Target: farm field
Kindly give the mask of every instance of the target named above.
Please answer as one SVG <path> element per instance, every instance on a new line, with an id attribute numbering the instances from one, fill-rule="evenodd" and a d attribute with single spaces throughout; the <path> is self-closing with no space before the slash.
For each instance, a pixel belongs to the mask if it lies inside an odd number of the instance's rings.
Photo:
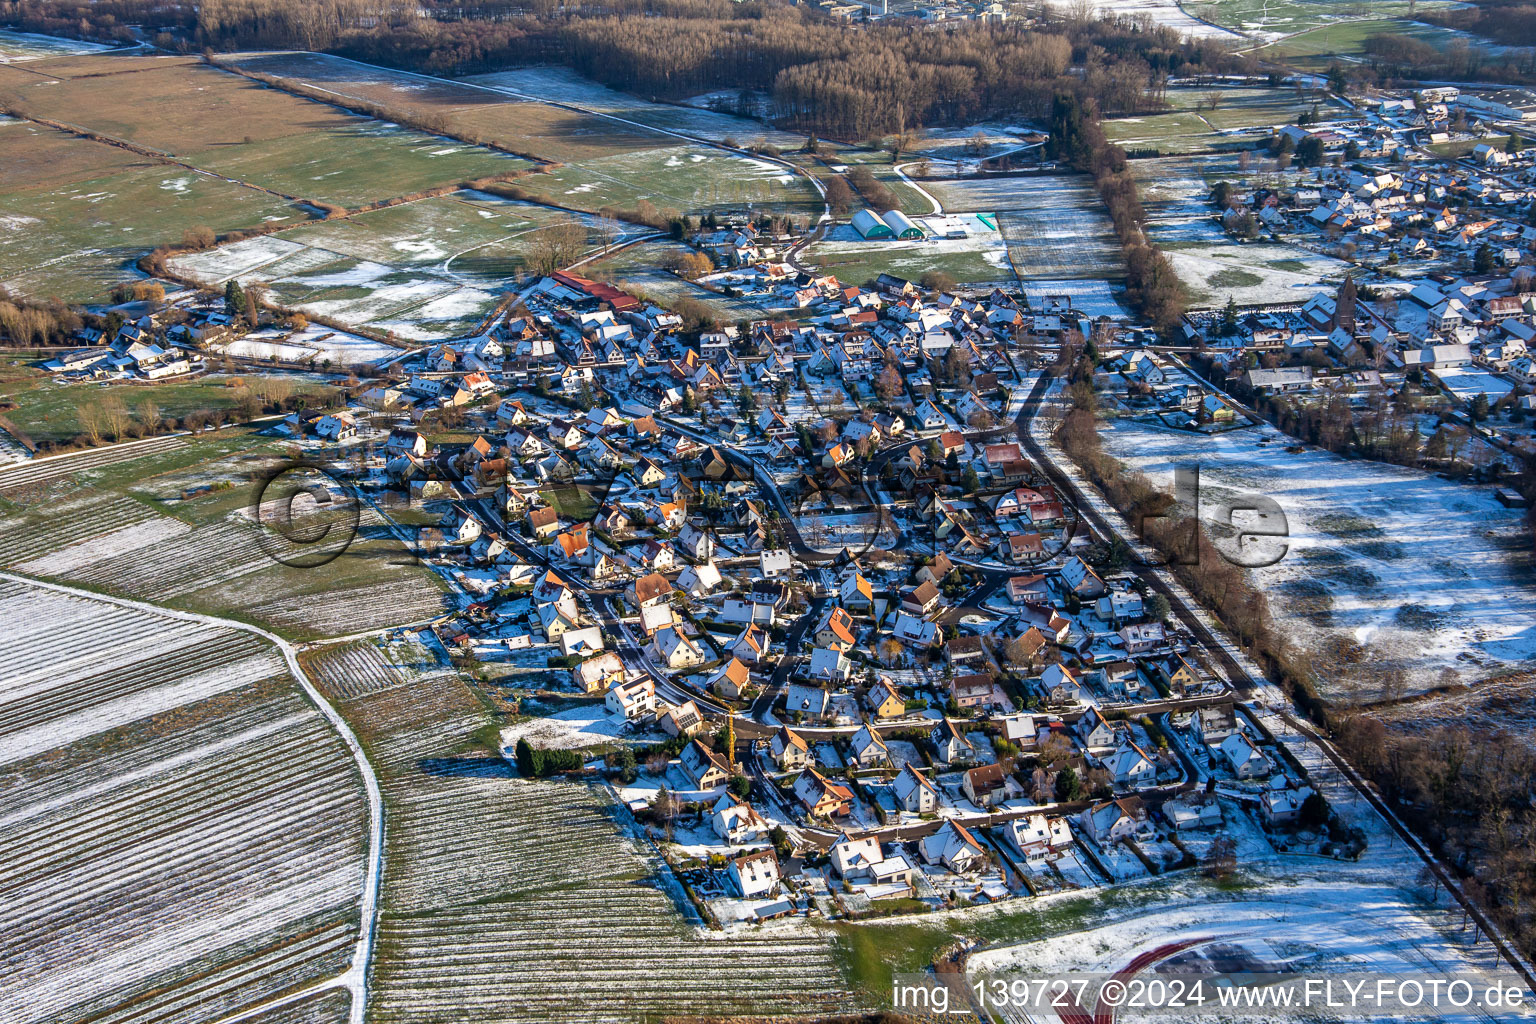
<path id="1" fill-rule="evenodd" d="M 1178 0 L 1089 0 L 1089 8 L 1102 15 L 1133 18 L 1146 17 L 1155 25 L 1169 28 L 1180 34 L 1188 34 L 1201 38 L 1211 38 L 1234 43 L 1243 39 L 1240 34 L 1216 24 L 1211 24 L 1184 10 Z"/>
<path id="2" fill-rule="evenodd" d="M 343 97 L 405 109 L 416 115 L 442 118 L 455 132 L 476 132 L 482 139 L 507 146 L 510 150 L 545 160 L 563 162 L 588 159 L 673 144 L 676 139 L 648 128 L 529 100 L 520 100 L 486 87 L 394 71 L 328 55 L 296 52 L 234 54 L 220 60 L 250 71 L 298 81 Z"/>
<path id="3" fill-rule="evenodd" d="M 584 783 L 520 780 L 507 762 L 479 744 L 491 720 L 482 702 L 451 674 L 419 679 L 408 685 L 371 685 L 358 694 L 350 680 L 376 673 L 376 668 L 322 669 L 319 685 L 330 693 L 354 692 L 338 706 L 355 726 L 380 774 L 392 836 L 385 868 L 371 1017 L 382 1024 L 415 1024 L 462 1018 L 462 1007 L 474 1007 L 475 1021 L 493 1024 L 527 1021 L 616 1022 L 678 1014 L 760 1014 L 820 1012 L 851 1008 L 853 1000 L 840 984 L 833 945 L 820 933 L 773 929 L 739 937 L 705 937 L 682 919 L 678 904 L 657 879 L 655 862 L 618 831 L 612 818 L 621 812 Z"/>
<path id="4" fill-rule="evenodd" d="M 0 380 L 0 397 L 17 402 L 17 407 L 6 411 L 6 418 L 36 444 L 69 442 L 81 434 L 77 411 L 84 403 L 94 403 L 109 395 L 119 398 L 131 412 L 146 401 L 154 403 L 161 416 L 181 416 L 194 411 L 234 408 L 238 390 L 228 386 L 230 378 L 215 373 L 183 381 L 103 385 L 87 384 L 57 384 L 49 373 L 27 366 L 27 372 Z"/>
<path id="5" fill-rule="evenodd" d="M 1387 12 L 1377 12 L 1372 4 L 1369 18 L 1340 22 L 1325 22 L 1315 28 L 1289 35 L 1253 52 L 1260 58 L 1278 58 L 1303 69 L 1322 71 L 1339 59 L 1359 58 L 1363 54 L 1366 40 L 1373 35 L 1394 35 L 1411 37 L 1441 50 L 1454 39 L 1467 37 L 1450 30 L 1401 17 L 1384 16 Z"/>
<path id="6" fill-rule="evenodd" d="M 915 217 L 917 223 L 931 235 L 923 240 L 866 240 L 849 224 L 837 225 L 801 253 L 802 261 L 847 281 L 865 282 L 885 272 L 917 282 L 927 270 L 947 273 L 959 283 L 972 285 L 997 282 L 1014 285 L 1008 245 L 990 220 L 972 215 L 954 214 L 947 217 Z M 948 228 L 963 225 L 968 237 L 957 239 L 942 237 Z"/>
<path id="7" fill-rule="evenodd" d="M 1022 282 L 1034 278 L 1069 279 L 1118 279 L 1124 275 L 1118 246 L 1103 206 L 1087 180 L 1064 176 L 931 181 L 923 185 L 943 204 L 947 212 L 994 213 L 1014 271 Z"/>
<path id="8" fill-rule="evenodd" d="M 1489 488 L 1457 485 L 1427 473 L 1339 457 L 1297 445 L 1270 426 L 1205 435 L 1155 428 L 1129 419 L 1108 423 L 1102 437 L 1107 451 L 1165 486 L 1175 463 L 1198 461 L 1206 504 L 1240 493 L 1265 494 L 1280 504 L 1290 533 L 1285 557 L 1273 567 L 1249 570 L 1270 596 L 1271 612 L 1315 663 L 1320 695 L 1340 703 L 1411 694 L 1453 682 L 1474 683 L 1536 658 L 1536 635 L 1529 626 L 1536 611 L 1536 589 L 1525 553 L 1521 513 L 1500 506 Z M 1392 677 L 1399 668 L 1407 679 Z"/>
<path id="9" fill-rule="evenodd" d="M 420 340 L 467 333 L 489 312 L 508 283 L 526 269 L 527 235 L 568 215 L 549 208 L 466 190 L 353 216 L 342 220 L 318 222 L 275 236 L 258 237 L 172 259 L 171 268 L 201 283 L 217 287 L 232 278 L 270 283 L 275 299 L 285 305 L 354 325 L 392 331 L 403 338 Z"/>
<path id="10" fill-rule="evenodd" d="M 1195 16 L 1238 31 L 1258 40 L 1274 40 L 1348 19 L 1376 18 L 1407 15 L 1416 7 L 1421 10 L 1452 5 L 1431 0 L 1414 5 L 1405 0 L 1372 0 L 1368 3 L 1360 0 L 1187 0 L 1182 6 Z"/>
<path id="11" fill-rule="evenodd" d="M 0 94 L 35 115 L 74 124 L 168 154 L 199 168 L 295 198 L 353 207 L 446 184 L 525 169 L 528 161 L 352 114 L 328 105 L 289 95 L 225 71 L 182 58 L 166 58 L 127 73 L 110 74 L 124 57 L 71 58 L 95 62 L 95 77 L 47 77 L 55 62 L 32 62 L 26 72 L 0 66 Z M 168 168 L 183 176 L 190 173 L 181 168 Z"/>
<path id="12" fill-rule="evenodd" d="M 1209 970 L 1214 959 L 1234 973 L 1262 972 L 1293 958 L 1328 963 L 1327 971 L 1379 971 L 1391 974 L 1456 973 L 1494 966 L 1485 957 L 1453 937 L 1457 916 L 1426 905 L 1419 894 L 1397 887 L 1353 878 L 1338 881 L 1301 877 L 1268 884 L 1250 882 L 1241 892 L 1213 892 L 1181 900 L 1152 900 L 1150 905 L 1111 923 L 979 953 L 968 964 L 969 971 L 1035 977 L 1068 971 L 1121 971 L 1134 962 L 1149 963 L 1145 970 L 1162 972 L 1181 964 L 1194 971 Z"/>
<path id="13" fill-rule="evenodd" d="M 0 522 L 0 567 L 159 604 L 257 623 L 296 640 L 315 640 L 431 618 L 446 609 L 443 585 L 437 575 L 418 565 L 370 507 L 362 510 L 357 538 L 344 553 L 317 569 L 278 564 L 265 550 L 249 512 L 255 479 L 278 459 L 277 447 L 249 431 L 230 430 L 197 438 L 164 438 L 133 447 L 122 456 L 102 450 L 0 470 L 0 493 L 6 514 Z"/>
<path id="14" fill-rule="evenodd" d="M 1313 106 L 1314 97 L 1298 95 L 1294 90 L 1247 87 L 1183 88 L 1168 88 L 1165 97 L 1170 106 L 1166 112 L 1108 119 L 1103 124 L 1106 136 L 1113 142 L 1131 151 L 1154 149 L 1167 153 L 1195 151 L 1236 143 L 1247 144 L 1270 133 L 1276 126 L 1293 122 Z M 1209 99 L 1214 96 L 1220 96 L 1215 109 L 1210 109 Z"/>
<path id="15" fill-rule="evenodd" d="M 1221 179 L 1237 184 L 1251 182 L 1264 172 L 1244 169 L 1232 155 L 1188 156 L 1132 161 L 1131 166 L 1142 186 L 1144 207 L 1148 216 L 1148 236 L 1161 246 L 1186 288 L 1192 307 L 1222 307 L 1230 297 L 1240 305 L 1289 303 L 1304 303 L 1315 291 L 1340 279 L 1350 266 L 1340 260 L 1292 244 L 1240 243 L 1228 236 L 1215 219 L 1215 210 L 1209 203 L 1210 186 Z"/>
<path id="16" fill-rule="evenodd" d="M 729 140 L 743 146 L 761 141 L 782 149 L 798 148 L 805 143 L 804 136 L 776 129 L 762 122 L 697 107 L 649 102 L 607 87 L 561 67 L 531 67 L 464 77 L 461 81 L 481 85 L 506 92 L 556 103 L 570 103 L 654 128 L 718 142 Z"/>
<path id="17" fill-rule="evenodd" d="M 186 227 L 203 224 L 219 232 L 309 217 L 306 212 L 278 197 L 212 177 L 161 164 L 118 149 L 13 120 L 0 126 L 0 284 L 19 293 L 59 297 L 69 301 L 100 301 L 115 284 L 143 276 L 133 264 L 154 246 L 178 240 Z M 11 174 L 10 167 L 24 168 L 33 157 L 55 169 L 28 186 L 24 169 Z"/>
<path id="18" fill-rule="evenodd" d="M 1025 176 L 924 182 L 924 187 L 938 198 L 948 213 L 966 212 L 995 213 L 999 229 L 1007 245 L 1009 258 L 1019 279 L 1120 279 L 1124 272 L 1117 241 L 1103 205 L 1087 179 L 1069 176 Z"/>
<path id="19" fill-rule="evenodd" d="M 11 654 L 0 669 L 0 878 L 8 897 L 0 909 L 0 954 L 11 967 L 0 978 L 0 1003 L 16 1024 L 213 1022 L 275 997 L 332 979 L 350 967 L 359 935 L 358 909 L 367 858 L 367 807 L 356 763 L 328 721 L 294 684 L 280 655 L 265 640 L 234 629 L 183 620 L 0 579 L 0 613 L 9 626 Z M 289 1012 L 293 1023 L 331 1024 L 348 1005 L 345 989 Z"/>
<path id="20" fill-rule="evenodd" d="M 99 52 L 109 48 L 100 44 L 30 33 L 0 30 L 0 63 L 10 63 L 54 56 Z"/>
<path id="21" fill-rule="evenodd" d="M 773 163 L 697 145 L 676 145 L 645 151 L 585 159 L 545 173 L 519 179 L 518 187 L 561 205 L 593 210 L 606 206 L 632 208 L 643 199 L 661 209 L 672 208 L 700 214 L 712 210 L 766 209 L 776 213 L 818 215 L 824 206 L 809 180 Z"/>

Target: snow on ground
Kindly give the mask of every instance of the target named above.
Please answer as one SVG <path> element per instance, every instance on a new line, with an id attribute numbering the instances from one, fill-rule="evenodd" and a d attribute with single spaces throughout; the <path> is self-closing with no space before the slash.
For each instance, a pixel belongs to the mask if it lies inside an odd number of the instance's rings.
<path id="1" fill-rule="evenodd" d="M 1496 402 L 1512 389 L 1512 382 L 1486 371 L 1470 367 L 1459 367 L 1432 372 L 1435 378 L 1461 401 L 1470 402 L 1480 394 L 1486 395 L 1490 402 Z"/>
<path id="2" fill-rule="evenodd" d="M 1513 560 L 1523 538 L 1521 515 L 1498 504 L 1490 488 L 1459 485 L 1419 471 L 1339 457 L 1294 445 L 1294 440 L 1267 426 L 1203 436 L 1120 420 L 1103 432 L 1106 449 L 1167 488 L 1174 464 L 1199 463 L 1203 517 L 1209 522 L 1216 502 L 1242 492 L 1266 495 L 1280 504 L 1289 530 L 1289 548 L 1279 564 L 1253 571 L 1268 593 L 1272 612 L 1317 659 L 1320 687 L 1326 697 L 1371 697 L 1380 694 L 1382 669 L 1401 668 L 1407 675 L 1404 693 L 1435 686 L 1447 670 L 1472 680 L 1536 657 L 1536 582 Z"/>
<path id="3" fill-rule="evenodd" d="M 1243 244 L 1223 239 L 1206 246 L 1188 246 L 1164 249 L 1178 276 L 1191 290 L 1192 305 L 1199 307 L 1223 307 L 1229 298 L 1241 305 L 1304 303 L 1326 282 L 1341 275 L 1347 265 L 1331 257 L 1321 256 L 1293 246 L 1255 243 Z"/>
<path id="4" fill-rule="evenodd" d="M 172 270 L 208 285 L 222 284 L 232 278 L 248 275 L 265 265 L 298 253 L 305 246 L 274 236 L 268 235 L 247 239 L 210 249 L 174 257 L 168 263 Z"/>
<path id="5" fill-rule="evenodd" d="M 295 362 L 305 362 L 312 359 L 350 366 L 365 366 L 399 355 L 399 349 L 382 342 L 312 323 L 302 332 L 292 333 L 269 329 L 253 332 L 221 346 L 213 346 L 231 355 L 249 358 L 273 358 Z"/>
<path id="6" fill-rule="evenodd" d="M 1127 319 L 1131 314 L 1120 304 L 1119 297 L 1124 291 L 1105 280 L 1052 280 L 1031 278 L 1024 281 L 1023 289 L 1029 303 L 1035 307 L 1043 309 L 1047 296 L 1065 295 L 1070 296 L 1073 309 L 1091 316 L 1107 316 L 1119 319 Z"/>
<path id="7" fill-rule="evenodd" d="M 467 77 L 466 81 L 551 102 L 576 104 L 586 109 L 603 112 L 643 125 L 718 142 L 730 138 L 743 145 L 762 139 L 782 149 L 796 148 L 804 144 L 804 137 L 774 129 L 764 123 L 696 107 L 648 102 L 610 89 L 564 68 L 552 67 L 531 67 Z"/>
<path id="8" fill-rule="evenodd" d="M 1179 33 L 1201 38 L 1209 38 L 1230 41 L 1239 41 L 1245 39 L 1242 34 L 1202 20 L 1187 13 L 1176 0 L 1088 0 L 1089 6 L 1106 16 L 1130 17 L 1147 17 L 1157 26 L 1169 28 Z"/>
<path id="9" fill-rule="evenodd" d="M 1250 954 L 1247 970 L 1262 971 L 1273 956 L 1325 970 L 1446 973 L 1465 971 L 1480 963 L 1431 924 L 1418 901 L 1398 890 L 1352 879 L 1335 881 L 1307 880 L 1295 885 L 1266 886 L 1253 893 L 1213 894 L 1197 902 L 1156 905 L 1123 921 L 1038 942 L 985 951 L 970 958 L 969 971 L 1047 972 L 1123 969 L 1137 954 L 1184 941 L 1206 944 L 1220 942 L 1243 948 Z"/>
<path id="10" fill-rule="evenodd" d="M 0 30 L 0 64 L 11 63 L 48 57 L 58 57 L 99 52 L 113 48 L 106 45 L 31 33 Z"/>
<path id="11" fill-rule="evenodd" d="M 568 709 L 546 717 L 535 717 L 509 726 L 502 731 L 501 740 L 504 751 L 511 751 L 520 739 L 526 739 L 531 746 L 545 749 L 581 747 L 609 743 L 620 735 L 625 724 L 623 716 L 611 715 L 603 703 L 593 703 Z"/>

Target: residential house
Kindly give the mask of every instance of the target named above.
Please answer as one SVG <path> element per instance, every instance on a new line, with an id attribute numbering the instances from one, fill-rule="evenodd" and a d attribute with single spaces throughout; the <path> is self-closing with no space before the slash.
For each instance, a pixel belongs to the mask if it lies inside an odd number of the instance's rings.
<path id="1" fill-rule="evenodd" d="M 658 720 L 664 731 L 673 737 L 692 736 L 699 732 L 705 723 L 702 715 L 694 700 L 689 700 L 680 705 L 672 707 L 659 715 Z"/>
<path id="2" fill-rule="evenodd" d="M 860 768 L 873 768 L 889 766 L 891 762 L 890 753 L 882 739 L 866 724 L 859 729 L 850 740 L 850 760 Z"/>
<path id="3" fill-rule="evenodd" d="M 936 749 L 936 756 L 941 763 L 960 763 L 973 760 L 975 752 L 970 742 L 946 715 L 941 721 L 930 730 L 930 740 Z"/>
<path id="4" fill-rule="evenodd" d="M 989 856 L 985 849 L 969 830 L 953 821 L 946 821 L 938 830 L 919 841 L 919 856 L 927 864 L 944 867 L 958 874 L 965 874 L 977 871 L 986 866 Z"/>
<path id="5" fill-rule="evenodd" d="M 769 827 L 762 817 L 747 804 L 737 800 L 729 794 L 723 794 L 713 807 L 710 820 L 712 830 L 723 840 L 732 845 L 739 845 L 760 840 L 769 833 Z"/>
<path id="6" fill-rule="evenodd" d="M 727 783 L 733 774 L 733 766 L 727 756 L 720 754 L 705 746 L 697 739 L 693 739 L 683 750 L 680 758 L 683 770 L 699 790 L 710 790 Z"/>
<path id="7" fill-rule="evenodd" d="M 621 715 L 627 720 L 634 720 L 651 714 L 655 708 L 655 692 L 654 683 L 649 677 L 643 677 L 630 682 L 619 682 L 609 688 L 605 700 L 605 705 L 610 713 Z"/>
<path id="8" fill-rule="evenodd" d="M 706 660 L 704 650 L 677 627 L 669 627 L 656 632 L 652 646 L 655 655 L 661 664 L 671 669 L 691 668 L 701 664 Z"/>
<path id="9" fill-rule="evenodd" d="M 809 747 L 805 740 L 788 727 L 781 726 L 770 741 L 770 751 L 775 764 L 783 771 L 799 770 L 808 767 L 811 762 Z"/>
<path id="10" fill-rule="evenodd" d="M 828 818 L 846 816 L 851 811 L 853 796 L 848 788 L 829 781 L 814 769 L 807 767 L 797 778 L 793 787 L 794 794 L 812 818 Z"/>
<path id="11" fill-rule="evenodd" d="M 936 811 L 940 802 L 939 792 L 932 782 L 907 763 L 901 770 L 891 784 L 892 795 L 897 805 L 902 811 L 913 814 L 929 814 Z"/>
<path id="12" fill-rule="evenodd" d="M 1079 813 L 1077 820 L 1080 829 L 1102 847 L 1118 841 L 1134 834 L 1146 817 L 1146 810 L 1139 797 L 1131 796 L 1092 805 Z"/>
<path id="13" fill-rule="evenodd" d="M 877 719 L 893 719 L 903 717 L 906 712 L 906 703 L 893 683 L 887 678 L 881 677 L 866 693 L 864 699 L 865 705 Z"/>
<path id="14" fill-rule="evenodd" d="M 777 890 L 780 879 L 778 861 L 773 849 L 768 848 L 735 858 L 729 863 L 727 874 L 732 890 L 742 898 L 755 898 L 771 895 Z"/>

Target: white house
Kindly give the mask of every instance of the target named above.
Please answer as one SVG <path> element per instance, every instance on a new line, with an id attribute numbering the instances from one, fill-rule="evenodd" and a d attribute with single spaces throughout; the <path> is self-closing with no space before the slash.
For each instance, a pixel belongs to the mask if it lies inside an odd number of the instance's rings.
<path id="1" fill-rule="evenodd" d="M 1223 740 L 1217 748 L 1222 758 L 1231 768 L 1237 779 L 1252 779 L 1267 776 L 1272 769 L 1268 759 L 1257 748 L 1244 732 L 1237 731 Z"/>
<path id="2" fill-rule="evenodd" d="M 662 664 L 671 669 L 692 668 L 705 662 L 705 655 L 700 646 L 674 626 L 665 628 L 657 632 L 653 641 L 654 652 Z"/>
<path id="3" fill-rule="evenodd" d="M 933 783 L 914 769 L 910 764 L 904 766 L 892 783 L 892 794 L 898 806 L 905 812 L 916 814 L 925 814 L 935 812 L 939 803 L 939 794 Z"/>
<path id="4" fill-rule="evenodd" d="M 605 705 L 611 713 L 622 715 L 626 720 L 634 720 L 645 716 L 653 712 L 655 707 L 655 693 L 654 682 L 648 678 L 641 678 L 630 682 L 620 681 L 609 689 L 605 699 Z"/>
<path id="5" fill-rule="evenodd" d="M 977 870 L 985 864 L 988 856 L 985 850 L 970 831 L 952 821 L 946 821 L 939 830 L 919 841 L 919 856 L 925 863 L 942 866 L 957 873 L 965 873 Z"/>
<path id="6" fill-rule="evenodd" d="M 868 725 L 864 725 L 855 733 L 850 742 L 850 757 L 860 768 L 873 768 L 889 765 L 891 761 L 890 753 L 883 741 Z"/>
<path id="7" fill-rule="evenodd" d="M 740 856 L 730 862 L 727 872 L 732 889 L 742 898 L 752 898 L 770 895 L 777 890 L 779 882 L 779 869 L 775 852 L 770 848 Z"/>
<path id="8" fill-rule="evenodd" d="M 790 551 L 783 549 L 764 549 L 760 554 L 760 570 L 763 577 L 772 578 L 789 574 L 792 564 Z"/>
<path id="9" fill-rule="evenodd" d="M 748 805 L 738 801 L 729 794 L 724 794 L 713 807 L 710 822 L 712 830 L 722 839 L 734 845 L 757 841 L 768 832 L 767 823 Z"/>
<path id="10" fill-rule="evenodd" d="M 1069 823 L 1065 818 L 1048 816 L 1040 812 L 1009 821 L 1004 827 L 1005 839 L 1019 854 L 1031 868 L 1039 868 L 1059 858 L 1062 850 L 1070 846 L 1074 840 Z"/>

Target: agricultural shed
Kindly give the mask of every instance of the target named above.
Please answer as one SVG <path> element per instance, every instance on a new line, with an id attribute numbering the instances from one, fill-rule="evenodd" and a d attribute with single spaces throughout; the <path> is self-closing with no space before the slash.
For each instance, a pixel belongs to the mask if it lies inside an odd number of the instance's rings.
<path id="1" fill-rule="evenodd" d="M 892 236 L 898 239 L 913 239 L 920 240 L 925 237 L 923 230 L 900 210 L 889 210 L 883 216 L 883 220 L 889 229 Z"/>
<path id="2" fill-rule="evenodd" d="M 864 239 L 887 239 L 895 237 L 892 227 L 867 209 L 862 209 L 855 213 L 852 219 L 852 225 Z"/>

